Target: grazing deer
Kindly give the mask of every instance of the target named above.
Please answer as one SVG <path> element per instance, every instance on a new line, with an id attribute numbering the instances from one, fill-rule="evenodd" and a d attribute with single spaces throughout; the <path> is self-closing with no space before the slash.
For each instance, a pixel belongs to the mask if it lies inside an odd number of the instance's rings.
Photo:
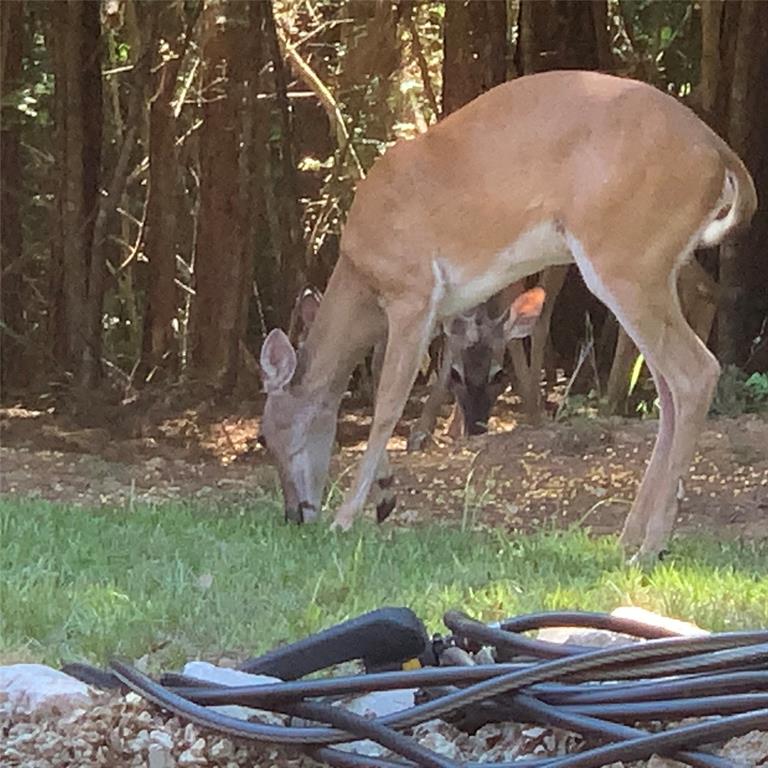
<path id="1" fill-rule="evenodd" d="M 408 450 L 420 450 L 434 430 L 439 410 L 451 392 L 456 403 L 449 424 L 449 433 L 454 436 L 485 434 L 491 410 L 508 383 L 504 365 L 507 346 L 512 339 L 521 339 L 530 335 L 542 311 L 545 293 L 541 287 L 524 290 L 521 280 L 504 289 L 476 308 L 449 319 L 443 323 L 443 349 L 436 377 L 420 415 L 408 438 Z"/>
<path id="2" fill-rule="evenodd" d="M 542 310 L 545 292 L 540 286 L 526 291 L 521 280 L 471 310 L 449 319 L 436 328 L 432 340 L 441 334 L 443 343 L 439 366 L 427 399 L 408 441 L 409 450 L 419 450 L 434 430 L 439 410 L 450 393 L 454 395 L 455 405 L 451 420 L 452 437 L 486 433 L 491 409 L 508 382 L 504 367 L 507 344 L 512 340 L 529 336 Z M 316 289 L 307 286 L 298 296 L 291 315 L 288 336 L 294 346 L 300 349 L 304 344 L 323 297 Z M 374 368 L 383 355 L 383 343 L 379 342 L 374 353 Z M 376 371 L 374 377 L 377 382 L 380 372 Z"/>
<path id="3" fill-rule="evenodd" d="M 622 532 L 622 543 L 646 556 L 660 553 L 674 525 L 678 479 L 688 470 L 720 370 L 719 364 L 683 318 L 676 288 L 677 271 L 698 245 L 711 246 L 750 221 L 758 203 L 754 183 L 741 160 L 720 137 L 679 101 L 645 83 L 592 72 L 555 71 L 522 77 L 492 89 L 410 141 L 401 142 L 385 153 L 358 187 L 341 240 L 340 256 L 300 356 L 280 329 L 271 330 L 260 351 L 263 382 L 267 393 L 261 432 L 278 468 L 288 517 L 308 520 L 317 516 L 328 470 L 340 401 L 353 367 L 365 351 L 386 335 L 387 342 L 369 438 L 352 484 L 335 516 L 334 527 L 348 529 L 362 509 L 386 457 L 386 445 L 401 414 L 436 322 L 476 306 L 504 287 L 550 265 L 575 262 L 590 290 L 611 309 L 646 358 L 659 394 L 661 415 L 655 447 Z"/>

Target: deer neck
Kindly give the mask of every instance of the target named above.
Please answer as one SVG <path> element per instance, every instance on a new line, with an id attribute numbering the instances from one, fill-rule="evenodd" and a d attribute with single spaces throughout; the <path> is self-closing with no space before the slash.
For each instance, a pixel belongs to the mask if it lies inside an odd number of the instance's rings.
<path id="1" fill-rule="evenodd" d="M 301 363 L 304 369 L 301 378 L 301 386 L 307 397 L 338 406 L 345 390 L 352 372 L 365 354 L 386 331 L 386 321 L 373 293 L 354 266 L 342 255 L 331 277 L 315 318 L 301 351 Z"/>

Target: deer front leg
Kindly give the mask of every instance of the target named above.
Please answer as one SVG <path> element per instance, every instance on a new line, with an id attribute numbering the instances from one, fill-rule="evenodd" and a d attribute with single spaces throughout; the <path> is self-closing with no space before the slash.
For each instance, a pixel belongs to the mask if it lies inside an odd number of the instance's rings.
<path id="1" fill-rule="evenodd" d="M 437 373 L 437 377 L 432 386 L 419 418 L 410 433 L 406 447 L 409 452 L 421 450 L 434 431 L 439 411 L 448 396 L 448 385 L 450 373 L 451 360 L 449 350 L 444 347 L 440 366 Z"/>
<path id="2" fill-rule="evenodd" d="M 373 419 L 368 442 L 353 483 L 336 515 L 332 525 L 333 529 L 348 530 L 364 505 L 386 453 L 386 446 L 403 411 L 406 401 L 417 375 L 420 362 L 428 344 L 432 325 L 434 321 L 434 303 L 421 301 L 421 305 L 417 307 L 402 301 L 387 310 L 389 327 L 386 350 L 376 400 Z"/>

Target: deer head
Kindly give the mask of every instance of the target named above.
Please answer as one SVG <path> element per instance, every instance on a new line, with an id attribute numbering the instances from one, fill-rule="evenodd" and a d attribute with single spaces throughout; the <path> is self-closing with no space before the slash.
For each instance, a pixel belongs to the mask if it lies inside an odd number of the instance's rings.
<path id="1" fill-rule="evenodd" d="M 455 397 L 463 416 L 465 434 L 476 435 L 486 432 L 490 412 L 497 399 L 507 386 L 508 380 L 504 365 L 507 344 L 514 338 L 523 338 L 529 335 L 542 311 L 545 295 L 543 288 L 535 287 L 521 294 L 499 315 L 499 300 L 494 297 L 470 312 L 455 317 L 445 323 L 446 351 L 451 360 L 449 387 Z"/>
<path id="2" fill-rule="evenodd" d="M 293 346 L 288 335 L 279 329 L 272 330 L 265 339 L 260 356 L 262 380 L 267 397 L 262 417 L 259 441 L 270 453 L 277 468 L 283 492 L 286 521 L 302 523 L 314 520 L 319 513 L 335 435 L 337 406 L 330 397 L 317 397 L 302 384 L 307 361 L 303 347 L 319 306 L 320 294 L 309 287 L 298 296 L 291 319 L 291 335 L 297 339 L 297 349 Z"/>
<path id="3" fill-rule="evenodd" d="M 303 523 L 314 520 L 319 514 L 335 436 L 338 405 L 333 398 L 319 396 L 302 384 L 302 372 L 304 365 L 301 348 L 297 353 L 282 329 L 274 329 L 268 335 L 262 347 L 260 358 L 263 384 L 268 396 L 263 411 L 259 441 L 270 453 L 277 468 L 283 492 L 286 521 Z"/>

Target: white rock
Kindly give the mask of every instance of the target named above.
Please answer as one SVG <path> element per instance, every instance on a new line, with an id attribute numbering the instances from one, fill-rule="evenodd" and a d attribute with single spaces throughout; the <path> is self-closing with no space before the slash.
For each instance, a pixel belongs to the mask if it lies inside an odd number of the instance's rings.
<path id="1" fill-rule="evenodd" d="M 87 706 L 91 703 L 91 694 L 86 684 L 60 671 L 41 664 L 16 664 L 8 666 L 0 667 L 0 702 L 13 712 L 27 714 L 66 714 L 75 709 Z"/>
<path id="2" fill-rule="evenodd" d="M 186 663 L 181 674 L 210 682 L 230 686 L 264 685 L 283 682 L 278 678 L 264 675 L 252 674 L 238 670 L 219 666 L 203 661 L 192 661 Z"/>
<path id="3" fill-rule="evenodd" d="M 353 699 L 344 703 L 346 709 L 367 718 L 381 717 L 405 709 L 411 708 L 414 704 L 415 688 L 385 691 L 375 691 Z"/>
<path id="4" fill-rule="evenodd" d="M 159 747 L 169 750 L 173 749 L 173 737 L 166 731 L 158 729 L 150 731 L 150 739 L 151 743 Z"/>
<path id="5" fill-rule="evenodd" d="M 186 663 L 183 669 L 182 674 L 202 680 L 232 687 L 265 685 L 284 682 L 278 678 L 264 675 L 252 674 L 234 669 L 222 667 L 203 661 L 192 661 Z M 235 705 L 222 705 L 209 707 L 213 711 L 235 718 L 244 719 L 254 716 L 261 720 L 273 723 L 285 723 L 285 717 L 267 711 Z"/>
<path id="6" fill-rule="evenodd" d="M 341 704 L 345 709 L 369 719 L 379 717 L 412 707 L 414 703 L 414 695 L 416 688 L 386 691 L 376 691 L 348 700 L 343 700 Z M 387 750 L 371 740 L 363 740 L 336 745 L 338 749 L 368 756 L 380 756 Z"/>
<path id="7" fill-rule="evenodd" d="M 649 627 L 662 628 L 672 631 L 682 636 L 690 637 L 703 636 L 711 633 L 692 623 L 672 618 L 634 606 L 621 606 L 610 613 L 615 617 L 628 619 L 648 625 Z"/>
<path id="8" fill-rule="evenodd" d="M 150 743 L 147 755 L 147 764 L 148 768 L 175 768 L 176 762 L 172 754 L 171 749 L 158 743 Z"/>
<path id="9" fill-rule="evenodd" d="M 542 628 L 537 634 L 538 639 L 556 643 L 566 643 L 594 647 L 611 647 L 625 645 L 640 641 L 636 637 L 611 631 L 588 628 L 566 627 Z M 662 628 L 686 637 L 693 637 L 707 635 L 707 631 L 693 624 L 668 617 L 634 606 L 623 606 L 612 611 L 610 615 L 620 618 L 629 619 L 654 629 Z"/>

